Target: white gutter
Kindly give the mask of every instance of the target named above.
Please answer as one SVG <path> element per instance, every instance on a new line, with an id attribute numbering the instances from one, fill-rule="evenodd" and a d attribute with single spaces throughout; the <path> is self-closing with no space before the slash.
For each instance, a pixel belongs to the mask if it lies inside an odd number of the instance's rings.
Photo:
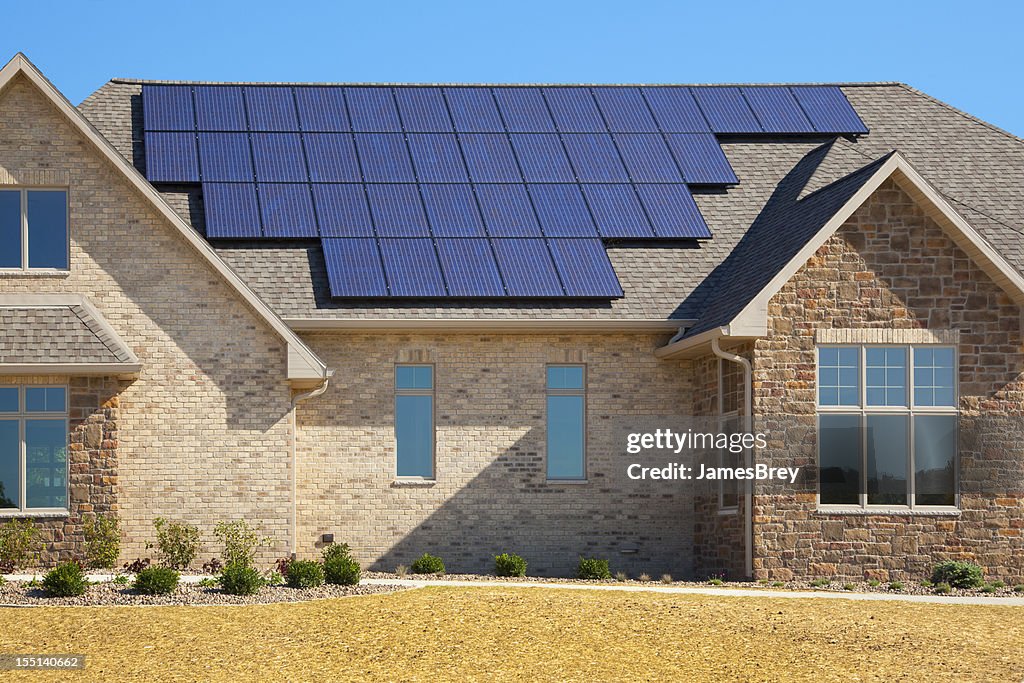
<path id="1" fill-rule="evenodd" d="M 416 319 L 381 318 L 352 318 L 342 319 L 285 317 L 284 322 L 294 331 L 341 331 L 348 332 L 371 331 L 376 332 L 399 331 L 497 332 L 663 332 L 676 331 L 681 325 L 685 327 L 692 326 L 696 321 L 681 319 L 551 319 L 494 318 L 452 319 L 422 318 Z"/>
<path id="2" fill-rule="evenodd" d="M 334 371 L 329 369 L 320 386 L 313 390 L 298 394 L 292 398 L 291 407 L 291 423 L 292 429 L 291 452 L 291 480 L 292 487 L 291 495 L 292 499 L 290 529 L 291 557 L 295 558 L 297 554 L 298 542 L 297 514 L 298 477 L 297 466 L 298 462 L 297 453 L 297 406 L 300 402 L 320 396 L 327 390 L 330 378 L 334 375 Z"/>

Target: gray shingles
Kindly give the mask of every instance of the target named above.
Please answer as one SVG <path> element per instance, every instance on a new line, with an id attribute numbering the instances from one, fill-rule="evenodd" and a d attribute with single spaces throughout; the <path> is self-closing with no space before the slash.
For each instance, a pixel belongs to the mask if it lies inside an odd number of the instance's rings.
<path id="1" fill-rule="evenodd" d="M 67 364 L 72 363 L 124 363 L 132 360 L 116 341 L 107 338 L 101 326 L 80 306 L 60 306 L 56 307 L 0 307 L 0 363 L 30 364 L 41 363 Z"/>

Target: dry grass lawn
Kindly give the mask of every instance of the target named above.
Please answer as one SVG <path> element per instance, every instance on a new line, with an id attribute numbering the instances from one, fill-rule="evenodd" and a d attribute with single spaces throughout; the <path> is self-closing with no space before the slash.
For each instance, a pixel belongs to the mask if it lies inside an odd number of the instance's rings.
<path id="1" fill-rule="evenodd" d="M 538 589 L 438 587 L 392 594 L 303 603 L 238 607 L 65 608 L 0 609 L 0 653 L 85 653 L 89 668 L 77 675 L 81 680 L 372 681 L 787 681 L 798 680 L 1021 681 L 1024 677 L 1024 608 L 1010 607 L 697 596 Z M 76 674 L 4 673 L 3 680 L 75 680 Z"/>

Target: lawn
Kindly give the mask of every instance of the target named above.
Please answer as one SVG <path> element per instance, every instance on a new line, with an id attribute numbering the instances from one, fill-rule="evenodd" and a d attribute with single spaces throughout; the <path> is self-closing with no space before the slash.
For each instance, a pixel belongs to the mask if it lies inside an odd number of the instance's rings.
<path id="1" fill-rule="evenodd" d="M 81 680 L 289 680 L 502 681 L 507 680 L 744 681 L 837 680 L 1020 681 L 1024 676 L 1024 608 L 1008 606 L 968 606 L 865 601 L 720 597 L 543 589 L 437 587 L 391 594 L 263 606 L 58 608 L 0 609 L 0 653 L 85 653 L 89 661 Z M 22 673 L 23 680 L 58 680 L 58 674 Z M 75 675 L 61 674 L 59 680 L 73 680 Z"/>

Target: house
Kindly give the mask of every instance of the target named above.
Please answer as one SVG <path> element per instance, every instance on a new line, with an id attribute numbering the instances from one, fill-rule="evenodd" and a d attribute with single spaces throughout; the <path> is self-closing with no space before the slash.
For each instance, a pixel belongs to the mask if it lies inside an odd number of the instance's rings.
<path id="1" fill-rule="evenodd" d="M 607 557 L 616 570 L 680 576 L 914 578 L 943 558 L 972 558 L 997 578 L 1024 576 L 1024 471 L 1019 424 L 1024 408 L 1021 306 L 1024 302 L 1024 145 L 1021 140 L 901 84 L 754 86 L 422 86 L 166 83 L 112 79 L 76 108 L 20 53 L 0 75 L 0 517 L 33 518 L 47 530 L 47 562 L 81 552 L 83 519 L 116 512 L 124 532 L 123 560 L 145 555 L 156 516 L 196 523 L 207 536 L 217 521 L 245 518 L 273 540 L 261 557 L 312 556 L 329 540 L 346 541 L 369 568 L 390 570 L 426 551 L 443 556 L 451 571 L 487 571 L 496 552 L 518 552 L 541 574 L 570 574 L 579 555 Z M 684 416 L 764 432 L 767 448 L 714 455 L 724 463 L 800 467 L 797 481 L 636 481 L 627 476 L 624 431 Z"/>

